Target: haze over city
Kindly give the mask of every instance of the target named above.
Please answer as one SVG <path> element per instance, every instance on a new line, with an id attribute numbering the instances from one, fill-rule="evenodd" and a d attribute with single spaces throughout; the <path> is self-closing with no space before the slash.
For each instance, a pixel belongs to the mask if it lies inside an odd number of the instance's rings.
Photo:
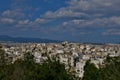
<path id="1" fill-rule="evenodd" d="M 40 38 L 56 40 L 63 40 L 78 42 L 96 42 L 101 43 L 99 42 L 110 43 L 119 43 L 120 41 L 120 4 L 120 0 L 0 0 L 0 35 L 6 35 L 14 37 L 23 37 Z"/>

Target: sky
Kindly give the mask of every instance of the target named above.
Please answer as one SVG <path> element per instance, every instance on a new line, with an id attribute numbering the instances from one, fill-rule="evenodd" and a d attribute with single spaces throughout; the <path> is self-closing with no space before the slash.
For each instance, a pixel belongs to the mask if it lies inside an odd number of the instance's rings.
<path id="1" fill-rule="evenodd" d="M 64 40 L 78 42 L 90 42 L 107 43 L 116 43 L 120 42 L 120 0 L 0 0 L 0 35 L 6 35 L 16 37 L 28 37 L 41 38 L 57 40 Z"/>

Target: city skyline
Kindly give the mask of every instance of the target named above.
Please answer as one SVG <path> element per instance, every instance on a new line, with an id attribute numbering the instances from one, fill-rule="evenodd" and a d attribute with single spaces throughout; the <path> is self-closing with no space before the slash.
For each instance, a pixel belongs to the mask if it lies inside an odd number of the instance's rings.
<path id="1" fill-rule="evenodd" d="M 42 38 L 56 40 L 65 40 L 79 42 L 114 42 L 120 42 L 120 13 L 119 15 L 120 9 L 119 10 L 120 5 L 120 1 L 118 0 L 1 0 L 0 5 L 0 35 L 6 35 L 16 37 L 25 37 Z"/>

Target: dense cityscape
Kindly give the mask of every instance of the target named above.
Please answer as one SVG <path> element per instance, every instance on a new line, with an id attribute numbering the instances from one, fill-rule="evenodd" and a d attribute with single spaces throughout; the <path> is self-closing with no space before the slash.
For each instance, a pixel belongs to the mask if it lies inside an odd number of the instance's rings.
<path id="1" fill-rule="evenodd" d="M 106 44 L 102 45 L 94 44 L 90 44 L 74 43 L 70 43 L 66 41 L 65 42 L 59 43 L 1 43 L 2 48 L 9 57 L 11 57 L 12 61 L 12 63 L 19 59 L 23 59 L 24 55 L 25 54 L 29 52 L 30 54 L 31 52 L 33 56 L 34 55 L 35 62 L 41 64 L 43 63 L 50 58 L 50 60 L 57 60 L 61 63 L 65 65 L 65 70 L 66 70 L 76 77 L 83 78 L 84 74 L 84 67 L 87 61 L 90 60 L 91 64 L 92 62 L 98 69 L 100 66 L 104 66 L 105 64 L 104 62 L 107 57 L 116 57 L 120 56 L 120 45 L 118 44 Z"/>

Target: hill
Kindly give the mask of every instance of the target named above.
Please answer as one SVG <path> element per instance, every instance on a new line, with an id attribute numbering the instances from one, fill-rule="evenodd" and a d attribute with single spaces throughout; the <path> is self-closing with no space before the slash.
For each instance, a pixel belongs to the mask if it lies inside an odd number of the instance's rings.
<path id="1" fill-rule="evenodd" d="M 13 42 L 26 43 L 30 42 L 35 43 L 58 43 L 62 41 L 56 40 L 45 39 L 37 38 L 33 38 L 19 37 L 13 37 L 5 35 L 0 35 L 0 41 L 3 42 Z"/>

